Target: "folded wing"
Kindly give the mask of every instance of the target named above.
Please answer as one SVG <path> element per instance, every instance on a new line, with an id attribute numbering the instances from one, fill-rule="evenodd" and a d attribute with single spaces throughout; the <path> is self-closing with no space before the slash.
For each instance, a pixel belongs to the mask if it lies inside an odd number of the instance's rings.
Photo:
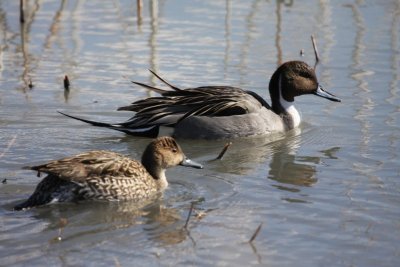
<path id="1" fill-rule="evenodd" d="M 127 177 L 134 176 L 139 172 L 145 171 L 140 162 L 136 161 L 117 153 L 109 151 L 91 151 L 74 156 L 52 161 L 45 164 L 26 168 L 29 169 L 55 176 L 63 180 L 78 183 L 83 182 L 92 177 L 112 176 L 116 179 L 119 178 L 123 179 Z"/>

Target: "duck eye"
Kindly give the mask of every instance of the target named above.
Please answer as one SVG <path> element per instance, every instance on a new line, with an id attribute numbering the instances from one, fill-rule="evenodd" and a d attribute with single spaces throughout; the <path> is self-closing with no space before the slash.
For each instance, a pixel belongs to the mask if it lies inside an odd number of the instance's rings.
<path id="1" fill-rule="evenodd" d="M 177 153 L 177 149 L 173 148 L 172 151 L 173 153 Z"/>

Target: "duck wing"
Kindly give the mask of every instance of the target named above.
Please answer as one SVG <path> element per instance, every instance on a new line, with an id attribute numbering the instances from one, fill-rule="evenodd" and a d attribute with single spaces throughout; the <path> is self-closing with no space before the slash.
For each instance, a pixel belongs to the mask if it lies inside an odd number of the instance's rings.
<path id="1" fill-rule="evenodd" d="M 147 172 L 140 162 L 137 161 L 123 155 L 109 151 L 103 151 L 91 151 L 79 154 L 78 155 L 48 162 L 48 163 L 41 165 L 29 167 L 25 167 L 25 169 L 35 170 L 39 174 L 42 172 L 59 178 L 63 180 L 79 183 L 85 182 L 88 179 L 94 177 L 108 177 L 112 176 L 113 179 L 125 179 L 131 177 L 137 176 L 143 172 Z"/>
<path id="2" fill-rule="evenodd" d="M 156 125 L 173 126 L 180 121 L 191 116 L 229 116 L 246 114 L 256 112 L 263 106 L 269 108 L 269 106 L 260 96 L 253 92 L 248 92 L 236 87 L 226 86 L 202 86 L 204 87 L 191 88 L 183 90 L 181 89 L 176 89 L 172 91 L 165 90 L 158 92 L 162 95 L 158 97 L 152 97 L 134 102 L 128 106 L 121 107 L 117 110 L 126 110 L 136 112 L 134 116 L 126 122 L 121 124 L 122 126 L 135 128 L 140 127 L 148 127 L 152 125 Z"/>

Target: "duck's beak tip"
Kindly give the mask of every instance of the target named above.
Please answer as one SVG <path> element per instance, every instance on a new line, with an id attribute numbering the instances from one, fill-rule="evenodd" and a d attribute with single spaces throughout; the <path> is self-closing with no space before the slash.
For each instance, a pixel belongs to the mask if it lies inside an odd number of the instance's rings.
<path id="1" fill-rule="evenodd" d="M 187 158 L 185 158 L 179 165 L 187 167 L 190 167 L 199 169 L 203 169 L 203 165 L 192 160 Z"/>
<path id="2" fill-rule="evenodd" d="M 341 99 L 330 93 L 326 91 L 319 85 L 317 89 L 314 93 L 316 95 L 327 99 L 334 102 L 341 102 Z"/>

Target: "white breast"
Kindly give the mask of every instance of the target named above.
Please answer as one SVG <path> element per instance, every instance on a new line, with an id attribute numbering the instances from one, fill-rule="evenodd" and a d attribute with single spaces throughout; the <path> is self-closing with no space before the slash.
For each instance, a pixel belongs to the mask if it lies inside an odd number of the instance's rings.
<path id="1" fill-rule="evenodd" d="M 301 118 L 299 113 L 295 107 L 293 103 L 294 102 L 288 102 L 282 99 L 281 98 L 281 103 L 284 108 L 286 111 L 291 117 L 293 121 L 293 127 L 295 127 L 299 126 L 301 122 Z M 283 103 L 282 100 L 286 102 L 287 103 Z"/>

